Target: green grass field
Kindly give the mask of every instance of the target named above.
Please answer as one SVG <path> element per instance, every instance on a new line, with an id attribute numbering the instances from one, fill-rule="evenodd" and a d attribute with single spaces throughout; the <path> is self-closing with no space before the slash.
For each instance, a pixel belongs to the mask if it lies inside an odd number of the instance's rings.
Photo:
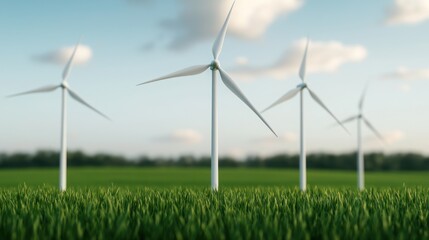
<path id="1" fill-rule="evenodd" d="M 57 189 L 58 170 L 52 169 L 0 170 L 0 239 L 227 239 L 429 239 L 429 180 L 427 172 L 389 172 L 367 173 L 367 191 L 356 190 L 355 172 L 327 171 L 308 171 L 309 190 L 303 193 L 298 190 L 298 170 L 240 169 L 232 168 L 220 169 L 220 189 L 217 193 L 210 190 L 210 169 L 184 168 L 70 168 L 69 173 L 68 191 L 61 193 Z"/>
<path id="2" fill-rule="evenodd" d="M 427 188 L 371 189 L 361 192 L 355 190 L 312 188 L 303 193 L 296 189 L 264 187 L 238 188 L 226 187 L 217 192 L 201 188 L 143 188 L 131 190 L 116 188 L 78 189 L 60 193 L 56 188 L 48 187 L 36 188 L 23 187 L 0 191 L 0 239 L 429 239 L 429 192 Z"/>
<path id="3" fill-rule="evenodd" d="M 87 187 L 98 187 L 113 186 L 134 188 L 135 187 L 210 187 L 210 169 L 206 168 L 68 168 L 68 187 L 72 188 Z M 220 186 L 236 187 L 247 186 L 251 187 L 260 186 L 294 187 L 298 185 L 298 170 L 288 170 L 282 169 L 278 170 L 262 169 L 228 168 L 220 169 Z M 25 183 L 28 186 L 40 186 L 44 185 L 57 187 L 58 183 L 58 169 L 22 169 L 14 170 L 8 169 L 6 170 L 0 170 L 0 187 L 16 187 Z M 418 186 L 429 187 L 429 172 L 366 172 L 366 187 L 389 187 Z M 329 187 L 347 187 L 354 188 L 356 185 L 356 173 L 352 171 L 330 171 L 308 170 L 308 182 L 309 186 Z"/>

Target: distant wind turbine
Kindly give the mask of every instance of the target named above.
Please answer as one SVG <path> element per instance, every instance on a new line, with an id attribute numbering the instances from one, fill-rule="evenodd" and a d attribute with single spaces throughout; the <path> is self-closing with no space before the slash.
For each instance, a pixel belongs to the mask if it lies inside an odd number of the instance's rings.
<path id="1" fill-rule="evenodd" d="M 105 118 L 110 120 L 108 117 L 90 105 L 86 102 L 75 92 L 70 88 L 67 81 L 72 67 L 74 58 L 76 53 L 79 46 L 79 42 L 75 47 L 73 52 L 63 71 L 62 78 L 62 83 L 58 85 L 50 85 L 42 87 L 32 90 L 8 96 L 9 97 L 13 97 L 30 94 L 36 93 L 40 93 L 51 92 L 59 88 L 62 88 L 62 113 L 61 136 L 61 143 L 60 162 L 59 181 L 59 185 L 60 191 L 66 191 L 67 179 L 67 109 L 66 100 L 67 94 L 68 92 L 73 99 L 89 108 L 99 114 Z"/>
<path id="2" fill-rule="evenodd" d="M 358 187 L 361 191 L 365 188 L 364 183 L 364 157 L 362 145 L 362 120 L 368 128 L 383 142 L 384 142 L 384 140 L 382 136 L 369 121 L 363 114 L 363 109 L 364 101 L 366 96 L 367 88 L 369 87 L 365 87 L 358 105 L 358 115 L 352 116 L 342 121 L 343 124 L 356 120 L 357 120 L 358 126 L 358 140 L 357 145 L 358 143 L 357 156 L 357 177 Z"/>
<path id="3" fill-rule="evenodd" d="M 208 69 L 212 70 L 212 114 L 211 145 L 211 186 L 213 190 L 217 190 L 219 186 L 218 171 L 218 128 L 217 105 L 217 71 L 219 71 L 223 83 L 257 115 L 270 130 L 277 136 L 273 130 L 261 115 L 246 97 L 228 74 L 228 73 L 221 68 L 220 63 L 218 59 L 221 53 L 226 34 L 231 13 L 235 3 L 234 1 L 228 14 L 226 20 L 213 45 L 212 51 L 214 59 L 210 64 L 193 66 L 170 74 L 159 78 L 157 78 L 137 85 L 141 85 L 167 79 L 195 75 L 202 73 Z"/>
<path id="4" fill-rule="evenodd" d="M 338 124 L 342 126 L 347 133 L 348 131 L 326 106 L 314 92 L 310 89 L 305 81 L 306 67 L 308 47 L 309 45 L 309 41 L 308 39 L 303 59 L 300 68 L 299 75 L 302 82 L 295 88 L 291 90 L 284 95 L 271 105 L 261 112 L 262 113 L 278 105 L 291 99 L 299 93 L 300 93 L 300 129 L 300 161 L 299 165 L 300 173 L 300 189 L 305 192 L 306 188 L 306 183 L 307 179 L 306 174 L 306 155 L 305 142 L 304 119 L 304 99 L 303 90 L 307 89 L 311 97 L 336 120 Z"/>

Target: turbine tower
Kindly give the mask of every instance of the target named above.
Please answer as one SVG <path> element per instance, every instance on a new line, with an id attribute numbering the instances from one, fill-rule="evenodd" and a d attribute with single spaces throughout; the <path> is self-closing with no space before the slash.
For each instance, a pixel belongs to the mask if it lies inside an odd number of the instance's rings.
<path id="1" fill-rule="evenodd" d="M 232 92 L 248 106 L 263 122 L 273 133 L 277 136 L 273 129 L 269 125 L 261 115 L 242 92 L 225 70 L 222 69 L 218 60 L 221 53 L 228 26 L 229 21 L 235 2 L 234 1 L 223 25 L 212 47 L 213 61 L 209 64 L 193 66 L 167 75 L 159 78 L 157 78 L 137 85 L 141 85 L 167 79 L 195 75 L 199 74 L 210 68 L 212 72 L 212 117 L 211 121 L 212 125 L 211 130 L 211 186 L 213 190 L 218 190 L 219 185 L 218 172 L 218 127 L 217 104 L 217 74 L 218 70 L 222 81 L 231 92 Z"/>
<path id="2" fill-rule="evenodd" d="M 336 120 L 338 124 L 342 126 L 347 133 L 348 131 L 342 124 L 326 106 L 316 94 L 309 87 L 305 80 L 306 69 L 307 55 L 309 44 L 309 40 L 307 40 L 304 56 L 300 67 L 299 74 L 301 80 L 301 84 L 297 85 L 297 87 L 291 90 L 284 95 L 264 110 L 263 109 L 262 113 L 278 105 L 291 99 L 299 93 L 300 93 L 300 160 L 299 164 L 300 178 L 300 188 L 302 191 L 306 191 L 306 183 L 307 179 L 306 172 L 306 153 L 304 121 L 304 90 L 307 89 L 311 97 Z"/>
<path id="3" fill-rule="evenodd" d="M 74 58 L 79 46 L 79 42 L 75 47 L 72 54 L 65 67 L 63 71 L 61 84 L 51 85 L 46 86 L 42 87 L 32 90 L 8 96 L 9 97 L 13 97 L 30 94 L 36 93 L 40 93 L 51 92 L 59 88 L 63 89 L 62 90 L 62 102 L 61 125 L 61 136 L 59 174 L 59 187 L 60 191 L 65 191 L 67 184 L 67 93 L 69 93 L 70 97 L 99 114 L 105 118 L 110 120 L 108 117 L 90 105 L 84 100 L 74 91 L 70 88 L 67 81 L 72 67 Z"/>
<path id="4" fill-rule="evenodd" d="M 364 190 L 365 186 L 364 181 L 364 157 L 362 141 L 362 121 L 383 143 L 384 141 L 382 136 L 369 121 L 364 115 L 363 112 L 364 101 L 366 96 L 367 88 L 369 87 L 365 87 L 358 105 L 358 115 L 352 116 L 342 121 L 343 124 L 356 120 L 357 120 L 357 132 L 358 136 L 357 141 L 357 183 L 359 190 Z"/>

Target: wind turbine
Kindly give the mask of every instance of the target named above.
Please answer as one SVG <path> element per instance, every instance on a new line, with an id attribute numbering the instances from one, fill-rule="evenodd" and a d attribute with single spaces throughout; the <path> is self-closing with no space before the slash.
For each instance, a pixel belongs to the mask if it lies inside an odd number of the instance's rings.
<path id="1" fill-rule="evenodd" d="M 72 67 L 74 58 L 76 53 L 79 46 L 79 42 L 75 47 L 72 54 L 65 67 L 62 74 L 62 80 L 61 84 L 51 85 L 46 86 L 42 87 L 32 90 L 8 96 L 9 97 L 13 97 L 30 94 L 36 93 L 40 93 L 51 92 L 59 88 L 63 89 L 62 90 L 62 113 L 61 117 L 62 121 L 61 126 L 61 143 L 59 171 L 59 187 L 60 191 L 66 191 L 67 173 L 67 100 L 67 94 L 68 92 L 73 99 L 89 108 L 99 114 L 105 118 L 110 120 L 108 117 L 90 105 L 85 101 L 74 91 L 70 88 L 67 81 Z"/>
<path id="2" fill-rule="evenodd" d="M 141 85 L 163 80 L 172 78 L 188 76 L 200 74 L 210 68 L 212 72 L 212 115 L 211 124 L 212 122 L 211 131 L 211 186 L 213 190 L 217 190 L 219 186 L 218 171 L 218 127 L 217 104 L 217 71 L 219 71 L 222 82 L 240 99 L 257 115 L 270 130 L 277 136 L 273 129 L 269 125 L 261 115 L 242 92 L 225 70 L 221 69 L 220 63 L 218 59 L 221 53 L 226 34 L 231 13 L 236 2 L 234 1 L 223 25 L 213 45 L 212 50 L 213 56 L 214 58 L 210 64 L 193 66 L 167 75 L 159 78 L 157 78 L 137 85 Z"/>
<path id="3" fill-rule="evenodd" d="M 261 112 L 262 113 L 278 105 L 291 99 L 299 93 L 300 93 L 300 155 L 300 160 L 299 164 L 300 176 L 300 188 L 302 191 L 306 191 L 306 183 L 307 179 L 306 174 L 306 157 L 305 140 L 304 117 L 304 99 L 303 90 L 307 89 L 311 97 L 336 120 L 338 124 L 342 126 L 347 133 L 348 131 L 342 124 L 327 107 L 315 93 L 310 89 L 305 80 L 306 69 L 307 55 L 309 44 L 309 40 L 307 40 L 304 56 L 300 67 L 299 74 L 301 82 L 297 87 L 291 90 L 284 95 L 271 105 Z"/>
<path id="4" fill-rule="evenodd" d="M 363 109 L 364 101 L 366 96 L 367 88 L 369 87 L 365 87 L 365 88 L 360 99 L 358 107 L 358 115 L 352 116 L 342 121 L 343 124 L 356 120 L 357 120 L 357 124 L 358 138 L 357 143 L 358 147 L 357 152 L 357 176 L 358 188 L 361 190 L 365 189 L 364 188 L 364 157 L 362 145 L 362 122 L 383 142 L 385 141 L 384 140 L 382 136 L 369 121 L 363 114 Z"/>

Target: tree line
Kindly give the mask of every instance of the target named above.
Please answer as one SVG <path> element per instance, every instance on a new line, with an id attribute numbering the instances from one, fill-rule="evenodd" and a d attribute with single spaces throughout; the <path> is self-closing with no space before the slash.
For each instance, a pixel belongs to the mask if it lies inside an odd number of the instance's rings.
<path id="1" fill-rule="evenodd" d="M 96 154 L 92 155 L 86 154 L 80 151 L 73 151 L 68 153 L 68 166 L 75 167 L 103 166 L 124 167 L 128 166 L 141 167 L 210 167 L 210 157 L 181 156 L 176 158 L 162 157 L 152 157 L 144 156 L 136 158 L 127 158 L 123 156 L 106 154 Z M 387 154 L 379 153 L 370 153 L 365 155 L 365 169 L 369 171 L 389 171 L 406 170 L 410 171 L 419 170 L 429 170 L 429 157 L 420 154 L 410 153 Z M 279 154 L 267 157 L 249 156 L 242 160 L 238 160 L 231 157 L 221 157 L 219 160 L 220 167 L 238 167 L 261 168 L 299 168 L 299 155 L 295 154 Z M 59 153 L 55 151 L 39 151 L 31 154 L 27 153 L 0 154 L 0 168 L 27 168 L 50 167 L 58 167 L 59 161 Z M 356 170 L 356 153 L 337 154 L 321 153 L 316 153 L 307 155 L 307 168 L 321 169 Z"/>

